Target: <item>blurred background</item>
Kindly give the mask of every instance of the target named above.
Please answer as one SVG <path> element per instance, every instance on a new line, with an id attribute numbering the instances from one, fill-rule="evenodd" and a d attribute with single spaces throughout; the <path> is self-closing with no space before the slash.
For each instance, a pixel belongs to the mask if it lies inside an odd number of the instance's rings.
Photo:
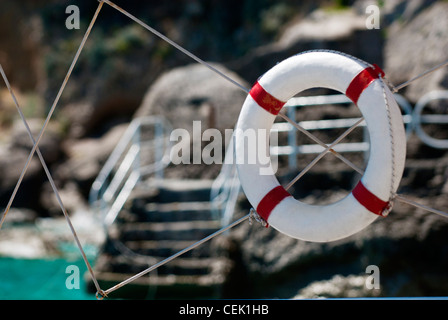
<path id="1" fill-rule="evenodd" d="M 123 137 L 135 139 L 130 126 L 137 123 L 139 135 L 156 143 L 160 137 L 166 138 L 172 128 L 184 128 L 191 133 L 193 121 L 201 121 L 201 129 L 216 128 L 223 132 L 235 125 L 247 93 L 218 76 L 108 5 L 104 4 L 39 146 L 86 251 L 105 289 L 208 234 L 224 224 L 248 213 L 250 206 L 242 193 L 236 194 L 230 214 L 224 215 L 210 203 L 210 192 L 223 187 L 222 164 L 162 165 L 164 171 L 149 169 L 148 177 L 139 179 L 126 201 L 106 225 L 97 203 L 106 192 L 92 186 L 112 182 L 112 177 L 99 181 L 100 172 Z M 118 298 L 184 298 L 196 291 L 198 297 L 241 298 L 279 298 L 448 296 L 448 224 L 444 217 L 397 202 L 391 214 L 351 237 L 331 243 L 311 243 L 289 238 L 273 229 L 244 223 L 168 267 L 151 273 L 116 294 Z M 283 59 L 306 50 L 323 49 L 338 50 L 379 65 L 391 83 L 398 85 L 443 62 L 448 61 L 448 2 L 431 0 L 352 1 L 348 0 L 318 1 L 228 0 L 131 1 L 115 0 L 116 4 L 248 88 L 267 70 Z M 0 233 L 0 299 L 94 299 L 95 292 L 39 159 L 34 156 Z M 39 132 L 98 5 L 95 0 L 1 0 L 0 5 L 0 61 L 35 138 Z M 448 147 L 426 143 L 409 122 L 406 168 L 399 192 L 416 201 L 443 211 L 448 211 Z M 9 92 L 3 82 L 0 89 L 0 209 L 6 207 L 32 146 Z M 359 177 L 331 156 L 326 156 L 293 190 L 296 197 L 311 203 L 324 203 L 346 195 Z M 426 94 L 448 90 L 448 68 L 443 68 L 399 91 L 410 116 Z M 360 116 L 355 106 L 328 105 L 297 110 L 295 120 L 335 119 Z M 295 168 L 287 157 L 279 157 L 279 178 L 288 179 L 303 168 L 315 155 L 296 155 Z M 440 141 L 448 140 L 448 126 L 445 122 L 421 125 L 427 134 Z M 447 115 L 447 96 L 426 103 L 425 115 Z M 68 290 L 66 284 L 68 265 L 78 265 L 81 275 L 81 288 Z M 380 289 L 368 289 L 366 267 L 374 264 L 380 269 Z M 65 10 L 70 4 L 79 7 L 80 29 L 68 29 L 66 23 L 71 14 Z M 363 167 L 366 153 L 361 150 L 347 155 L 354 162 Z M 156 157 L 157 151 L 166 152 L 166 145 L 147 153 L 139 149 L 140 160 Z M 376 28 L 371 27 L 372 11 L 365 11 L 370 4 L 380 10 Z M 172 214 L 177 210 L 190 218 L 158 218 L 161 212 Z M 338 131 L 330 130 L 319 135 L 328 144 Z M 117 172 L 126 155 L 118 155 L 110 171 Z M 327 90 L 316 90 L 301 95 L 336 94 Z M 310 141 L 297 134 L 298 144 Z M 364 138 L 361 130 L 352 141 Z M 188 236 L 173 232 L 184 228 Z M 145 130 L 141 119 L 150 119 Z M 160 132 L 157 126 L 166 122 Z M 286 135 L 279 141 L 289 141 Z"/>

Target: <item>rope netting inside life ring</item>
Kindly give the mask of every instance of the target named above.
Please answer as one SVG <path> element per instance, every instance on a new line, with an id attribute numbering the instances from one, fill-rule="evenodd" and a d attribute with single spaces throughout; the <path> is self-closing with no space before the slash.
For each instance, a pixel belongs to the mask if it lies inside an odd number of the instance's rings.
<path id="1" fill-rule="evenodd" d="M 125 10 L 108 0 L 99 0 L 98 6 L 83 37 L 62 84 L 48 114 L 40 133 L 35 140 L 33 136 L 3 69 L 0 64 L 0 72 L 33 144 L 32 149 L 0 221 L 0 230 L 11 207 L 31 160 L 35 153 L 37 154 L 72 233 L 81 254 L 90 274 L 97 291 L 97 298 L 102 299 L 112 292 L 167 263 L 172 260 L 247 220 L 251 223 L 255 220 L 266 226 L 268 225 L 264 219 L 259 216 L 255 210 L 251 209 L 247 215 L 231 223 L 212 234 L 160 262 L 154 264 L 150 267 L 122 282 L 106 290 L 100 288 L 94 272 L 87 258 L 82 245 L 71 222 L 67 211 L 62 201 L 58 190 L 38 147 L 40 141 L 57 106 L 60 98 L 89 36 L 104 4 L 106 4 L 115 9 L 158 37 L 165 41 L 197 62 L 203 65 L 248 94 L 250 90 L 201 59 Z M 325 149 L 314 158 L 296 177 L 284 187 L 288 189 L 301 178 L 321 159 L 327 154 L 331 154 L 345 163 L 358 173 L 362 175 L 364 171 L 334 149 L 334 146 L 342 140 L 364 121 L 362 117 L 331 144 L 326 144 L 295 121 L 281 112 L 277 115 L 290 124 L 299 131 Z M 448 213 L 416 202 L 403 195 L 395 193 L 391 190 L 389 198 L 390 205 L 383 214 L 386 215 L 391 211 L 394 201 L 399 201 L 436 214 L 448 218 Z M 383 88 L 388 87 L 394 93 L 414 82 L 435 71 L 448 66 L 448 60 L 395 87 L 384 75 L 380 78 Z"/>

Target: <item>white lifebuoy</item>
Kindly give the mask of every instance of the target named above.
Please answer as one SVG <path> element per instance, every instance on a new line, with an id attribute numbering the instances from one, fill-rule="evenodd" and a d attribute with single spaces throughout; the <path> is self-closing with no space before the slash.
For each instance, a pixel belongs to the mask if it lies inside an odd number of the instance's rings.
<path id="1" fill-rule="evenodd" d="M 235 131 L 235 153 L 238 172 L 242 187 L 249 201 L 259 215 L 278 231 L 295 238 L 309 241 L 322 242 L 334 241 L 351 235 L 363 229 L 384 213 L 390 202 L 390 195 L 397 190 L 404 168 L 406 153 L 406 139 L 402 116 L 391 92 L 381 79 L 384 74 L 376 65 L 371 65 L 342 53 L 331 51 L 310 51 L 293 56 L 279 63 L 263 75 L 252 88 L 243 105 Z M 310 205 L 296 200 L 280 185 L 275 175 L 261 173 L 262 165 L 258 160 L 251 163 L 247 162 L 249 149 L 245 142 L 245 131 L 264 129 L 269 132 L 276 116 L 287 101 L 299 92 L 316 87 L 329 88 L 345 94 L 358 106 L 366 122 L 370 137 L 370 156 L 363 176 L 351 193 L 339 201 L 328 205 Z M 269 150 L 269 138 L 256 144 L 264 144 L 264 150 Z"/>

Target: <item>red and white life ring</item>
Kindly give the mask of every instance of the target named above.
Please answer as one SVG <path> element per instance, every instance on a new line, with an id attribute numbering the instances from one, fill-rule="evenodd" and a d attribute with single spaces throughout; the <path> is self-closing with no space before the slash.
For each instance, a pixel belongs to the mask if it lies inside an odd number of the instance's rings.
<path id="1" fill-rule="evenodd" d="M 259 215 L 278 231 L 298 239 L 319 242 L 329 242 L 349 236 L 363 229 L 381 215 L 388 206 L 390 194 L 396 191 L 403 173 L 406 154 L 406 138 L 401 112 L 390 91 L 381 79 L 384 75 L 381 69 L 342 53 L 331 51 L 310 51 L 293 56 L 279 63 L 262 76 L 252 88 L 243 105 L 235 131 L 235 153 L 238 172 L 242 187 L 249 201 Z M 344 93 L 358 106 L 366 122 L 370 137 L 370 156 L 363 176 L 351 193 L 339 201 L 328 205 L 310 205 L 297 200 L 281 186 L 274 174 L 261 173 L 262 164 L 257 160 L 250 163 L 244 160 L 248 158 L 249 149 L 245 142 L 245 131 L 264 129 L 269 132 L 276 116 L 287 101 L 299 92 L 316 87 L 328 88 Z M 269 150 L 269 138 L 256 142 L 264 145 L 265 150 Z"/>

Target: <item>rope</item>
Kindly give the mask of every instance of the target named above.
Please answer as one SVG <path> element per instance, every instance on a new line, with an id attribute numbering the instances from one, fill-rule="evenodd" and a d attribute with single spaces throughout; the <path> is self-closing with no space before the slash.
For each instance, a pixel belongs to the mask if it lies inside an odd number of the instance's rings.
<path id="1" fill-rule="evenodd" d="M 395 148 L 394 133 L 392 123 L 391 112 L 387 97 L 386 95 L 385 84 L 380 75 L 380 81 L 382 89 L 383 96 L 386 106 L 387 114 L 389 125 L 389 134 L 391 142 L 390 141 L 391 153 L 391 165 L 392 171 L 391 176 L 390 189 L 388 205 L 383 211 L 382 216 L 384 217 L 388 215 L 391 211 L 394 203 L 395 195 L 394 189 L 396 177 L 395 166 Z"/>
<path id="2" fill-rule="evenodd" d="M 364 121 L 364 118 L 361 118 L 353 125 L 348 129 L 331 144 L 327 146 L 325 150 L 318 155 L 313 161 L 308 164 L 306 168 L 299 173 L 285 188 L 287 190 L 295 183 L 308 171 L 322 158 L 336 145 L 342 140 L 350 133 L 360 124 Z"/>
<path id="3" fill-rule="evenodd" d="M 295 127 L 300 131 L 306 135 L 315 142 L 325 148 L 329 148 L 327 147 L 329 146 L 301 126 L 296 122 L 292 120 L 287 116 L 282 113 L 279 113 L 279 116 Z M 362 170 L 354 164 L 349 160 L 343 156 L 338 152 L 331 148 L 329 152 L 333 154 L 350 167 L 359 173 L 362 174 Z"/>
<path id="4" fill-rule="evenodd" d="M 139 254 L 128 247 L 121 241 L 117 239 L 112 239 L 112 236 L 109 240 L 116 250 L 117 249 L 124 256 L 134 262 L 137 262 L 141 264 L 146 264 L 148 267 L 156 263 L 160 260 L 148 255 Z M 156 285 L 152 291 L 151 288 L 151 278 L 150 276 L 148 289 L 145 300 L 146 298 L 147 300 L 150 294 L 153 298 L 155 296 L 157 289 Z M 97 290 L 96 296 L 99 300 L 103 299 L 105 292 L 101 293 Z M 157 276 L 157 270 L 152 270 L 155 271 L 155 276 Z"/>
<path id="5" fill-rule="evenodd" d="M 448 218 L 448 213 L 440 210 L 435 209 L 425 205 L 421 204 L 397 194 L 396 197 L 397 200 L 404 203 L 411 205 L 415 207 L 420 208 L 427 211 L 437 214 L 446 218 Z"/>
<path id="6" fill-rule="evenodd" d="M 392 92 L 395 93 L 401 89 L 409 85 L 413 82 L 430 74 L 444 67 L 448 66 L 448 61 L 445 62 L 440 64 L 430 69 L 411 79 L 397 86 L 392 86 Z"/>

